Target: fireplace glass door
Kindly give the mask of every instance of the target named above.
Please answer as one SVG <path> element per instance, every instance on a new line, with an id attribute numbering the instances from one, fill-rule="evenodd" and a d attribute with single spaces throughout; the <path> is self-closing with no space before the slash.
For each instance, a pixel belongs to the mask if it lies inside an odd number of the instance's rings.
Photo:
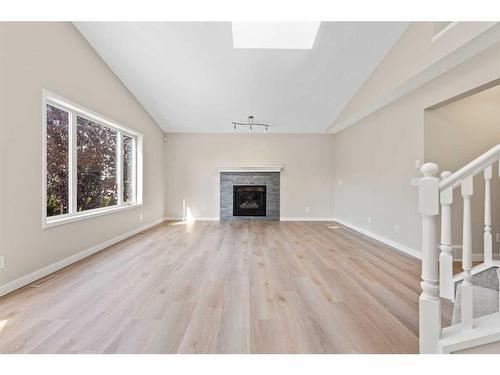
<path id="1" fill-rule="evenodd" d="M 266 186 L 244 185 L 235 185 L 233 188 L 233 216 L 266 216 Z"/>

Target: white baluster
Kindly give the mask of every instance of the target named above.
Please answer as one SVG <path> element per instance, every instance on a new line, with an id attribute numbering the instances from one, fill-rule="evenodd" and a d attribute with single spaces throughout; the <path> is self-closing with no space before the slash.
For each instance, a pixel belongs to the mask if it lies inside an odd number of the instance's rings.
<path id="1" fill-rule="evenodd" d="M 441 252 L 439 258 L 439 267 L 440 265 L 439 278 L 440 296 L 454 301 L 453 263 L 452 244 L 451 210 L 451 205 L 453 201 L 453 188 L 448 188 L 448 189 L 440 193 L 441 211 Z M 452 172 L 446 171 L 441 173 L 441 178 L 444 179 L 450 176 Z"/>
<path id="2" fill-rule="evenodd" d="M 464 179 L 461 184 L 461 191 L 463 199 L 463 232 L 462 265 L 464 274 L 464 278 L 461 290 L 461 319 L 463 330 L 472 329 L 473 325 L 473 300 L 472 277 L 471 273 L 472 265 L 472 238 L 471 215 L 471 201 L 473 193 L 473 176 L 471 175 Z"/>
<path id="3" fill-rule="evenodd" d="M 497 277 L 499 280 L 500 282 L 500 268 L 497 268 Z M 500 310 L 500 289 L 499 291 L 499 312 Z M 500 166 L 499 167 L 500 169 Z"/>
<path id="4" fill-rule="evenodd" d="M 438 276 L 437 216 L 439 213 L 439 178 L 436 176 L 439 170 L 438 166 L 433 163 L 426 163 L 421 167 L 421 171 L 424 177 L 419 180 L 419 211 L 422 217 L 422 280 L 421 284 L 422 290 L 419 306 L 420 342 L 420 353 L 439 353 L 439 342 L 441 330 L 441 308 L 439 294 Z"/>
<path id="5" fill-rule="evenodd" d="M 488 166 L 484 171 L 485 189 L 484 224 L 484 263 L 492 264 L 492 245 L 491 222 L 491 188 L 492 170 L 492 166 Z"/>

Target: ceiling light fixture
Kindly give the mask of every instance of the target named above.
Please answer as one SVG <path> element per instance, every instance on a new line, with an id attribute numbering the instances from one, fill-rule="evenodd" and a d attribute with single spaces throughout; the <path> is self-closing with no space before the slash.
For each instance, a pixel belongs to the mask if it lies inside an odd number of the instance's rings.
<path id="1" fill-rule="evenodd" d="M 254 122 L 254 118 L 251 114 L 249 117 L 248 115 L 248 122 L 246 123 L 236 122 L 232 122 L 233 126 L 233 130 L 236 131 L 238 126 L 248 126 L 249 133 L 250 132 L 251 132 L 255 126 L 262 127 L 264 127 L 265 132 L 268 132 L 270 125 L 271 124 L 259 123 Z"/>

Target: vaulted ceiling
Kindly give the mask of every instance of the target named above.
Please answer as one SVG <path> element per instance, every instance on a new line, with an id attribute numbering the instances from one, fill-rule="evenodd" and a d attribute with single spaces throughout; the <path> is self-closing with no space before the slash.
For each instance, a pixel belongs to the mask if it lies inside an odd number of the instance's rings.
<path id="1" fill-rule="evenodd" d="M 312 49 L 233 49 L 231 22 L 76 22 L 76 27 L 149 113 L 166 132 L 232 132 L 231 121 L 246 121 L 247 115 L 253 115 L 256 121 L 270 123 L 272 133 L 324 133 L 406 28 L 407 22 L 322 22 Z"/>

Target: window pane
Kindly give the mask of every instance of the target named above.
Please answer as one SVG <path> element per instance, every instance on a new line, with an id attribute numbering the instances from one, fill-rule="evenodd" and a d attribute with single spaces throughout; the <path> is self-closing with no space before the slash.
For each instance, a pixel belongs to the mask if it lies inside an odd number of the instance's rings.
<path id="1" fill-rule="evenodd" d="M 47 104 L 46 108 L 47 158 L 47 216 L 49 217 L 68 213 L 69 200 L 68 197 L 68 176 L 69 164 L 68 160 L 69 154 L 68 152 L 69 142 L 68 136 L 69 132 L 69 113 Z"/>
<path id="2" fill-rule="evenodd" d="M 123 161 L 124 165 L 123 170 L 123 202 L 134 202 L 133 191 L 133 177 L 134 169 L 133 165 L 134 161 L 134 139 L 128 136 L 124 136 L 123 141 Z"/>
<path id="3" fill-rule="evenodd" d="M 116 131 L 92 121 L 78 116 L 77 123 L 77 210 L 80 211 L 115 205 L 117 204 L 117 174 L 116 163 L 117 131 Z"/>

